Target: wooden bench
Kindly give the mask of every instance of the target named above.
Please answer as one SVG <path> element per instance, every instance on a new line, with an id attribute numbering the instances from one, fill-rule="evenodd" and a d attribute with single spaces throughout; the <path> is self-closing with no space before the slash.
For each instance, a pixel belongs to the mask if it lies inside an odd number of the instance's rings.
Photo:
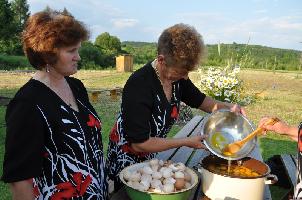
<path id="1" fill-rule="evenodd" d="M 8 104 L 11 99 L 12 98 L 8 97 L 0 96 L 0 106 L 7 106 Z"/>
<path id="2" fill-rule="evenodd" d="M 182 162 L 187 166 L 194 169 L 200 162 L 205 156 L 209 155 L 209 152 L 201 149 L 195 149 L 187 147 L 179 147 L 181 148 L 176 148 L 161 152 L 157 154 L 157 158 L 163 160 L 171 160 L 174 162 Z M 203 117 L 201 116 L 194 116 L 173 138 L 180 138 L 187 137 L 199 134 L 201 130 Z M 201 185 L 201 181 L 199 181 L 195 191 L 193 191 L 191 196 L 190 196 L 189 200 L 194 200 L 209 199 L 202 194 Z M 124 188 L 123 188 L 112 195 L 110 199 L 113 200 L 130 200 Z M 260 152 L 258 144 L 253 151 L 250 156 L 257 159 L 262 161 L 262 158 Z M 270 192 L 268 186 L 266 186 L 265 191 L 264 197 L 263 199 L 267 200 L 271 200 Z M 199 177 L 199 179 L 201 174 L 197 173 Z"/>
<path id="3" fill-rule="evenodd" d="M 281 160 L 283 164 L 287 175 L 292 185 L 292 190 L 296 184 L 297 178 L 297 170 L 298 164 L 297 155 L 294 155 L 285 154 L 281 155 Z"/>
<path id="4" fill-rule="evenodd" d="M 98 101 L 101 94 L 104 93 L 109 92 L 110 98 L 113 100 L 117 100 L 118 94 L 119 96 L 122 92 L 123 88 L 119 87 L 115 87 L 117 88 L 104 89 L 96 90 L 97 89 L 93 90 L 89 90 L 88 93 L 90 94 L 90 98 L 93 103 L 94 101 L 94 103 Z"/>

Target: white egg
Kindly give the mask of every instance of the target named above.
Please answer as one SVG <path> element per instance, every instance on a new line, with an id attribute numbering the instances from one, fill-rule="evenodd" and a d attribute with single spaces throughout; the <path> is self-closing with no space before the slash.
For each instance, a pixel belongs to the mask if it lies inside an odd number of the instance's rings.
<path id="1" fill-rule="evenodd" d="M 191 183 L 189 182 L 185 182 L 185 187 L 186 189 L 191 187 Z"/>
<path id="2" fill-rule="evenodd" d="M 183 163 L 179 162 L 178 164 L 177 162 L 174 166 L 177 168 L 178 168 L 179 171 L 183 171 L 187 168 L 186 167 Z"/>
<path id="3" fill-rule="evenodd" d="M 176 171 L 178 172 L 175 172 L 174 176 L 175 178 L 179 178 L 184 179 L 185 177 L 184 173 L 180 171 Z"/>
<path id="4" fill-rule="evenodd" d="M 140 187 L 140 183 L 138 181 L 134 181 L 133 183 L 132 181 L 132 187 L 135 189 L 139 189 Z"/>
<path id="5" fill-rule="evenodd" d="M 159 161 L 158 159 L 153 159 L 149 161 L 150 166 L 158 165 Z"/>
<path id="6" fill-rule="evenodd" d="M 163 160 L 159 160 L 158 164 L 161 166 L 163 166 L 164 165 L 164 161 Z"/>
<path id="7" fill-rule="evenodd" d="M 153 171 L 150 167 L 151 166 L 144 166 L 143 169 L 143 173 L 146 174 L 150 174 L 151 175 Z"/>
<path id="8" fill-rule="evenodd" d="M 161 167 L 159 170 L 159 172 L 163 173 L 163 171 L 164 171 L 168 168 L 166 167 Z"/>
<path id="9" fill-rule="evenodd" d="M 167 167 L 173 163 L 173 161 L 169 160 L 168 160 L 164 162 L 163 166 L 166 167 Z"/>
<path id="10" fill-rule="evenodd" d="M 150 182 L 148 181 L 142 181 L 139 183 L 143 186 L 140 188 L 144 191 L 148 190 L 150 186 Z"/>
<path id="11" fill-rule="evenodd" d="M 127 185 L 132 186 L 133 184 L 133 182 L 132 181 L 128 181 L 127 184 Z"/>
<path id="12" fill-rule="evenodd" d="M 170 193 L 174 191 L 175 189 L 174 190 L 174 185 L 172 184 L 167 184 L 163 185 L 163 191 L 166 193 Z"/>
<path id="13" fill-rule="evenodd" d="M 148 185 L 145 185 L 145 184 L 141 182 L 138 187 L 137 189 L 141 191 L 147 191 L 149 189 Z"/>
<path id="14" fill-rule="evenodd" d="M 151 168 L 153 172 L 159 171 L 158 170 L 160 166 L 158 165 L 152 165 Z"/>
<path id="15" fill-rule="evenodd" d="M 162 171 L 162 174 L 164 178 L 167 178 L 172 176 L 173 175 L 172 170 L 171 168 L 166 168 L 166 169 Z"/>
<path id="16" fill-rule="evenodd" d="M 175 184 L 176 180 L 173 178 L 171 177 L 167 177 L 169 178 L 165 178 L 163 181 L 164 186 L 166 184 Z"/>
<path id="17" fill-rule="evenodd" d="M 178 171 L 178 169 L 175 165 L 174 167 L 174 164 L 171 164 L 167 167 L 171 169 L 172 169 L 173 173 L 174 172 Z"/>
<path id="18" fill-rule="evenodd" d="M 140 168 L 137 170 L 140 174 L 143 174 L 144 173 L 143 168 L 144 167 Z"/>
<path id="19" fill-rule="evenodd" d="M 152 179 L 152 176 L 148 174 L 142 174 L 140 180 L 145 182 L 149 182 L 150 183 Z"/>
<path id="20" fill-rule="evenodd" d="M 154 179 L 151 181 L 151 187 L 155 189 L 156 188 L 162 187 L 162 184 L 160 180 Z"/>
<path id="21" fill-rule="evenodd" d="M 135 171 L 136 172 L 131 173 L 129 180 L 135 182 L 136 182 L 140 181 L 141 177 L 141 174 L 139 172 Z"/>
<path id="22" fill-rule="evenodd" d="M 160 179 L 162 177 L 162 173 L 156 171 L 152 173 L 152 178 L 155 179 Z"/>
<path id="23" fill-rule="evenodd" d="M 127 181 L 130 179 L 131 173 L 130 171 L 126 170 L 123 175 L 123 178 Z"/>

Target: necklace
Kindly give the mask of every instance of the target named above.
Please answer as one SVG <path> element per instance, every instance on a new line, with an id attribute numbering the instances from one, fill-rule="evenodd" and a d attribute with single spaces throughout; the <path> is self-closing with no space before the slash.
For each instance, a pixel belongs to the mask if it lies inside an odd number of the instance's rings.
<path id="1" fill-rule="evenodd" d="M 152 66 L 156 74 L 159 81 L 160 81 L 161 85 L 163 85 L 161 79 L 160 80 L 160 75 L 158 70 L 156 66 L 156 61 L 155 59 L 152 63 Z"/>

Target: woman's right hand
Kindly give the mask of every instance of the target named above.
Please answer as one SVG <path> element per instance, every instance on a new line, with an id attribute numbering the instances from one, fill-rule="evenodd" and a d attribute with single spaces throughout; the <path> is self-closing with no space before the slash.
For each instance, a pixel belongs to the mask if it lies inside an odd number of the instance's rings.
<path id="1" fill-rule="evenodd" d="M 265 125 L 265 122 L 271 118 L 269 117 L 264 117 L 260 120 L 259 125 L 259 127 L 261 127 L 267 131 L 271 131 L 275 132 L 279 134 L 288 134 L 288 132 L 289 128 L 290 128 L 288 124 L 287 125 L 284 121 L 280 121 L 276 123 L 273 125 Z"/>

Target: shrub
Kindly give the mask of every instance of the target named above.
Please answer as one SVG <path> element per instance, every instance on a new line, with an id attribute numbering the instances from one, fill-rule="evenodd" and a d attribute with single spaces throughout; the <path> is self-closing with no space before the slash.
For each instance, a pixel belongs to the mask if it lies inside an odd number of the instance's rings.
<path id="1" fill-rule="evenodd" d="M 24 69 L 33 69 L 31 65 L 29 63 L 26 57 L 24 56 L 16 56 L 0 55 L 0 70 L 7 70 Z"/>

